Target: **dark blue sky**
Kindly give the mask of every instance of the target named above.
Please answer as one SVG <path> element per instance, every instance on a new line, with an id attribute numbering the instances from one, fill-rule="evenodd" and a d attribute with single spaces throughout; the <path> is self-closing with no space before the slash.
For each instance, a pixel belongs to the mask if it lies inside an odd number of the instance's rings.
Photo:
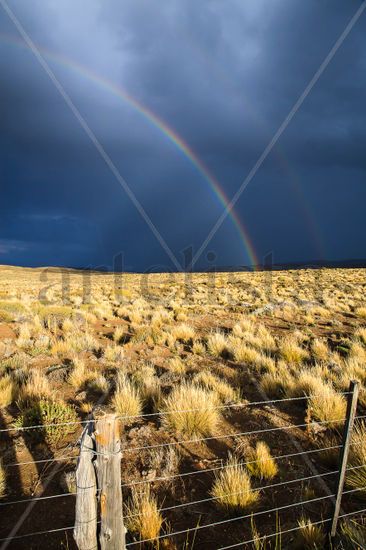
<path id="1" fill-rule="evenodd" d="M 184 260 L 181 251 L 191 245 L 197 251 L 224 208 L 207 181 L 187 157 L 130 102 L 124 100 L 96 80 L 107 79 L 161 118 L 184 140 L 214 176 L 230 199 L 359 6 L 360 0 L 200 0 L 108 0 L 31 0 L 8 0 L 8 4 L 32 40 L 39 46 L 52 70 L 179 261 Z M 126 268 L 143 271 L 156 264 L 172 268 L 172 262 L 118 182 L 10 20 L 0 6 L 0 263 L 23 265 L 111 266 L 115 255 L 123 251 Z M 366 88 L 366 10 L 234 208 L 250 239 L 259 261 L 271 250 L 276 262 L 365 258 Z M 214 250 L 219 265 L 244 265 L 252 261 L 233 222 L 228 217 L 205 251 Z M 196 266 L 208 265 L 204 254 Z"/>

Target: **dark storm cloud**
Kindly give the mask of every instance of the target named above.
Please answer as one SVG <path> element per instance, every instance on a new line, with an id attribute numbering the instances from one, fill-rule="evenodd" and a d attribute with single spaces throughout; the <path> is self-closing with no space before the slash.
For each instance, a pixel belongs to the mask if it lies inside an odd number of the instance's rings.
<path id="1" fill-rule="evenodd" d="M 55 73 L 176 255 L 191 244 L 198 248 L 223 208 L 200 173 L 171 142 L 130 104 L 46 52 L 55 52 L 126 89 L 135 99 L 150 108 L 185 139 L 216 176 L 227 193 L 231 197 L 360 4 L 358 0 L 346 2 L 339 0 L 282 0 L 274 3 L 269 0 L 202 0 L 163 0 L 157 4 L 148 0 L 74 1 L 14 0 L 9 4 L 33 39 L 41 48 Z M 154 263 L 169 264 L 169 260 L 30 52 L 24 46 L 4 11 L 0 13 L 0 66 L 2 81 L 0 89 L 1 151 L 0 253 L 4 261 L 58 263 L 51 243 L 60 243 L 60 263 L 111 264 L 114 253 L 123 250 L 130 266 L 141 270 Z M 365 224 L 360 207 L 364 202 L 366 119 L 364 100 L 366 83 L 364 43 L 366 15 L 364 14 L 237 205 L 237 214 L 247 227 L 260 258 L 269 250 L 274 250 L 277 260 L 364 257 Z M 209 247 L 216 249 L 221 265 L 248 263 L 236 230 L 228 219 Z"/>

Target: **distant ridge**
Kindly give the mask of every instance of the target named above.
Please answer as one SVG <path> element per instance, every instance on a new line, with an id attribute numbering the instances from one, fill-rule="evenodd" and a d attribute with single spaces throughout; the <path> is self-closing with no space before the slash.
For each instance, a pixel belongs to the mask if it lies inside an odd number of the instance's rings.
<path id="1" fill-rule="evenodd" d="M 349 259 L 351 260 L 331 261 L 323 261 L 317 260 L 302 262 L 296 262 L 276 263 L 271 266 L 272 270 L 282 270 L 305 269 L 334 268 L 366 268 L 366 259 Z M 208 271 L 225 272 L 241 272 L 260 271 L 269 270 L 269 266 L 262 264 L 258 264 L 254 266 L 248 266 L 244 265 L 240 266 L 218 266 L 210 268 L 206 270 L 195 270 L 195 272 L 204 272 Z"/>
<path id="2" fill-rule="evenodd" d="M 323 261 L 317 260 L 302 262 L 295 262 L 275 263 L 270 268 L 275 271 L 285 270 L 304 269 L 337 268 L 366 268 L 366 259 L 351 259 L 347 260 Z M 101 274 L 114 273 L 111 269 L 106 266 L 71 267 L 63 266 L 40 266 L 36 267 L 24 266 L 17 266 L 4 264 L 0 264 L 0 270 L 14 269 L 18 270 L 43 271 L 58 273 L 66 272 L 73 273 L 87 273 Z M 269 265 L 258 264 L 254 266 L 241 265 L 237 266 L 211 266 L 206 269 L 196 269 L 191 272 L 195 273 L 216 272 L 249 272 L 269 270 Z M 124 272 L 133 274 L 154 273 L 165 273 L 168 271 L 136 271 L 130 270 Z"/>

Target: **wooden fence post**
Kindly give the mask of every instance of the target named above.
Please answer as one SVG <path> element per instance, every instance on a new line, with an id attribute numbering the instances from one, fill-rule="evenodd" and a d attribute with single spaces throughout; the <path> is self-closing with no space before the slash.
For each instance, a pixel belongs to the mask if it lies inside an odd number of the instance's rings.
<path id="1" fill-rule="evenodd" d="M 97 548 L 97 501 L 96 497 L 97 489 L 95 469 L 93 463 L 95 456 L 94 449 L 95 443 L 92 435 L 94 422 L 90 421 L 85 427 L 80 442 L 80 453 L 76 470 L 76 484 L 77 488 L 76 501 L 75 524 L 73 535 L 79 550 L 92 550 Z"/>
<path id="2" fill-rule="evenodd" d="M 332 539 L 335 537 L 336 533 L 343 490 L 345 479 L 349 450 L 354 422 L 356 413 L 359 389 L 359 385 L 358 381 L 351 381 L 350 383 L 347 404 L 346 418 L 344 426 L 342 445 L 340 453 L 339 468 L 336 487 L 336 497 L 332 521 L 330 533 Z"/>
<path id="3" fill-rule="evenodd" d="M 125 531 L 123 521 L 122 499 L 121 476 L 121 446 L 119 432 L 119 422 L 115 415 L 106 415 L 96 421 L 95 439 L 97 460 L 96 459 L 97 471 L 98 487 L 100 495 L 100 504 L 101 526 L 99 540 L 101 550 L 125 550 Z"/>

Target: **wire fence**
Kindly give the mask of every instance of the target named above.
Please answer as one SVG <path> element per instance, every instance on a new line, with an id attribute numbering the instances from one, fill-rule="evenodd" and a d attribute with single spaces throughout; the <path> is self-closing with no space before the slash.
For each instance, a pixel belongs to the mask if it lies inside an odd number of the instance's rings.
<path id="1" fill-rule="evenodd" d="M 162 505 L 155 510 L 159 515 L 168 514 L 170 524 L 174 525 L 174 514 L 192 509 L 200 511 L 204 507 L 209 517 L 218 516 L 217 520 L 177 530 L 171 529 L 152 538 L 133 538 L 131 534 L 124 548 L 153 543 L 162 540 L 194 536 L 194 538 L 207 531 L 222 526 L 234 526 L 239 523 L 249 529 L 249 524 L 244 522 L 249 519 L 251 523 L 257 518 L 278 515 L 283 512 L 291 510 L 291 518 L 294 510 L 324 504 L 329 512 L 338 494 L 334 489 L 339 468 L 314 474 L 298 476 L 267 484 L 253 484 L 252 492 L 261 495 L 262 504 L 271 502 L 267 492 L 275 490 L 289 498 L 295 492 L 298 497 L 302 494 L 301 488 L 319 480 L 327 480 L 331 482 L 332 490 L 327 486 L 327 494 L 319 494 L 312 498 L 293 500 L 280 506 L 268 507 L 232 517 L 220 518 L 220 504 L 229 499 L 240 496 L 245 490 L 223 492 L 220 496 L 215 495 L 208 489 L 209 495 L 202 498 L 178 500 L 170 505 Z M 218 477 L 232 468 L 241 468 L 248 472 L 248 467 L 268 460 L 284 465 L 279 470 L 282 476 L 288 464 L 299 464 L 304 468 L 301 460 L 305 457 L 315 457 L 320 465 L 322 453 L 342 453 L 344 444 L 338 443 L 274 456 L 266 459 L 261 458 L 254 460 L 238 460 L 234 465 L 221 459 L 221 464 L 206 468 L 198 468 L 142 479 L 122 480 L 121 487 L 126 498 L 133 489 L 149 484 L 159 495 L 159 484 L 164 483 L 175 484 L 186 480 L 192 483 L 199 476 L 205 476 L 204 489 L 207 493 L 207 485 L 211 486 Z M 140 460 L 142 451 L 170 448 L 178 446 L 186 448 L 196 444 L 202 445 L 206 442 L 221 441 L 298 430 L 302 433 L 314 427 L 333 431 L 335 426 L 339 431 L 347 417 L 337 419 L 309 422 L 227 433 L 198 438 L 185 439 L 173 438 L 166 442 L 132 446 L 125 443 L 121 451 L 128 457 L 134 452 Z M 18 505 L 31 506 L 44 502 L 52 503 L 62 499 L 74 499 L 82 492 L 92 491 L 99 498 L 101 490 L 93 487 L 80 488 L 74 491 L 34 496 L 27 498 L 3 499 L 0 503 L 1 510 Z M 17 467 L 26 467 L 31 465 L 46 467 L 58 464 L 74 465 L 79 456 L 70 454 L 70 445 L 67 453 L 49 458 L 6 463 L 2 464 L 4 471 Z M 240 410 L 244 408 L 270 406 L 277 412 L 282 405 L 311 399 L 306 396 L 290 398 L 237 403 L 215 407 L 221 410 Z M 94 422 L 92 418 L 75 422 L 43 424 L 31 426 L 10 426 L 0 430 L 0 434 L 9 433 L 16 438 L 28 430 L 42 430 L 49 428 L 72 426 L 84 428 Z M 0 543 L 6 544 L 21 540 L 50 534 L 65 533 L 74 529 L 75 524 L 63 527 L 19 533 L 13 531 L 6 537 L 0 538 Z M 293 528 L 276 530 L 275 532 L 237 542 L 224 546 L 216 546 L 215 550 L 225 550 L 230 548 L 243 547 L 279 536 L 295 533 L 303 528 L 300 524 Z M 127 418 L 135 421 L 158 418 L 170 413 L 162 412 L 115 418 L 124 422 Z M 366 495 L 366 485 L 342 490 L 342 495 L 346 500 L 349 495 Z M 366 481 L 366 462 L 360 464 L 348 464 L 345 471 L 347 476 L 353 471 L 360 470 Z M 347 509 L 338 515 L 341 520 L 351 516 L 364 514 L 365 509 L 349 510 Z M 128 525 L 131 520 L 140 516 L 140 512 L 132 512 L 126 508 L 123 519 Z M 312 521 L 312 525 L 325 527 L 334 517 L 327 517 L 324 519 Z M 97 457 L 98 451 L 83 447 L 83 443 L 79 441 L 79 453 L 84 450 L 89 450 Z M 198 408 L 175 411 L 181 413 L 188 413 L 203 410 Z M 354 420 L 364 420 L 366 415 L 354 415 Z M 353 440 L 349 443 L 351 448 L 360 444 Z M 343 392 L 342 395 L 350 397 L 352 392 Z M 351 504 L 347 501 L 348 509 Z"/>

